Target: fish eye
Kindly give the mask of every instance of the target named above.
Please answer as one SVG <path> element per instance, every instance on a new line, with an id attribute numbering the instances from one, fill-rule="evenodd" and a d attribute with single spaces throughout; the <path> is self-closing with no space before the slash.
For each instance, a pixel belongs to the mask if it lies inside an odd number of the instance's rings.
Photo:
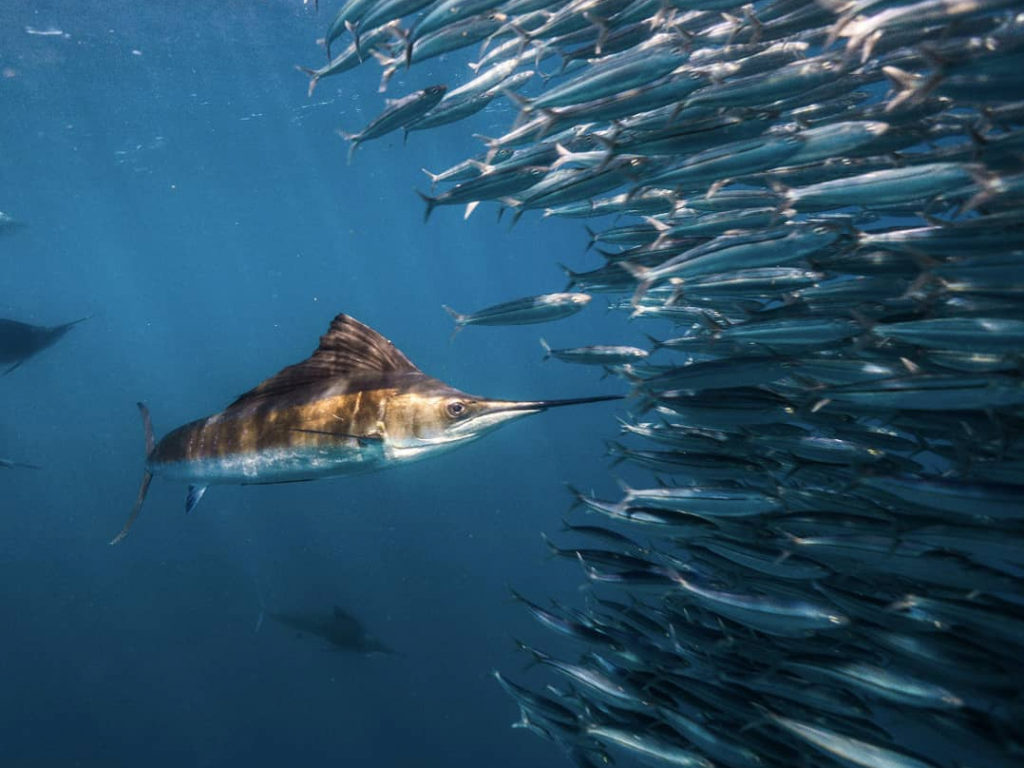
<path id="1" fill-rule="evenodd" d="M 448 415 L 453 418 L 458 418 L 462 416 L 466 413 L 467 409 L 466 404 L 458 400 L 453 400 L 446 404 L 446 410 Z"/>

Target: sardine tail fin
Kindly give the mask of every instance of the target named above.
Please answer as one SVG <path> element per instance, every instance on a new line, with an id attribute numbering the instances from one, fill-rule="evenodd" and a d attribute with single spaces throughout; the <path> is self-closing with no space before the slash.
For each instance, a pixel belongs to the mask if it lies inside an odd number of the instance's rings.
<path id="1" fill-rule="evenodd" d="M 434 208 L 437 204 L 437 198 L 425 194 L 417 190 L 417 193 L 426 204 L 426 209 L 424 215 L 424 222 L 427 222 Z"/>
<path id="2" fill-rule="evenodd" d="M 346 29 L 350 34 L 352 36 L 355 49 L 360 58 L 362 57 L 362 51 L 359 33 L 359 29 L 351 20 L 346 20 L 345 25 Z"/>
<path id="3" fill-rule="evenodd" d="M 348 150 L 346 163 L 350 165 L 352 160 L 353 154 L 359 142 L 358 135 L 360 134 L 348 133 L 339 129 L 336 132 L 343 140 L 348 141 L 350 145 Z"/>
<path id="4" fill-rule="evenodd" d="M 628 272 L 637 282 L 637 286 L 632 301 L 633 307 L 638 307 L 651 286 L 653 281 L 650 276 L 651 269 L 625 260 L 618 262 L 619 266 Z"/>
<path id="5" fill-rule="evenodd" d="M 431 172 L 425 168 L 421 168 L 421 171 L 427 175 L 430 178 L 432 191 L 434 187 L 438 182 L 441 174 L 435 174 Z"/>
<path id="6" fill-rule="evenodd" d="M 320 77 L 316 70 L 298 65 L 297 64 L 296 69 L 301 72 L 307 75 L 310 79 L 307 94 L 307 98 L 311 97 Z"/>
<path id="7" fill-rule="evenodd" d="M 455 326 L 451 335 L 451 340 L 453 340 L 460 330 L 466 326 L 466 316 L 457 312 L 447 305 L 442 305 L 444 310 L 455 320 Z"/>

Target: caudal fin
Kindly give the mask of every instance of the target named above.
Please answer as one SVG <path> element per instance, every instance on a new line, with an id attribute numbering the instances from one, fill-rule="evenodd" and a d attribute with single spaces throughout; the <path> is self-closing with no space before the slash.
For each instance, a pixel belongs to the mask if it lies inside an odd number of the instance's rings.
<path id="1" fill-rule="evenodd" d="M 431 172 L 425 168 L 421 168 L 422 172 L 426 174 L 431 180 L 431 187 L 432 191 L 440 179 L 441 174 L 435 174 Z"/>
<path id="2" fill-rule="evenodd" d="M 296 65 L 296 69 L 309 76 L 310 80 L 307 96 L 308 98 L 312 97 L 315 88 L 320 78 L 320 74 L 316 70 L 298 65 Z"/>
<path id="3" fill-rule="evenodd" d="M 540 338 L 540 343 L 545 351 L 542 361 L 548 360 L 551 356 L 551 348 L 547 341 L 543 338 Z"/>
<path id="4" fill-rule="evenodd" d="M 444 310 L 455 320 L 455 326 L 451 335 L 450 339 L 453 340 L 457 333 L 465 327 L 467 323 L 467 316 L 457 312 L 447 305 L 442 305 Z"/>
<path id="5" fill-rule="evenodd" d="M 110 541 L 110 545 L 115 545 L 127 536 L 129 530 L 137 518 L 145 500 L 152 477 L 152 473 L 146 468 L 143 475 L 135 503 L 121 531 Z M 145 435 L 146 453 L 147 459 L 152 453 L 155 446 L 155 440 L 148 408 L 140 401 L 137 405 L 142 417 Z"/>
<path id="6" fill-rule="evenodd" d="M 427 222 L 434 208 L 437 204 L 437 198 L 425 194 L 416 189 L 416 192 L 426 204 L 426 208 L 424 216 L 424 222 Z"/>
<path id="7" fill-rule="evenodd" d="M 623 269 L 627 271 L 638 282 L 632 301 L 633 307 L 639 307 L 642 300 L 653 283 L 653 279 L 649 276 L 653 269 L 632 263 L 627 260 L 623 260 L 616 263 Z"/>

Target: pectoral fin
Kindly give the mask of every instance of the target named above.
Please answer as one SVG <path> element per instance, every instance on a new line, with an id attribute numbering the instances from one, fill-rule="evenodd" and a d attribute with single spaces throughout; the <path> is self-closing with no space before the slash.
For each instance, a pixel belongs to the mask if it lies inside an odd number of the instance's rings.
<path id="1" fill-rule="evenodd" d="M 185 511 L 187 515 L 192 512 L 198 504 L 207 490 L 207 486 L 190 485 L 188 488 L 185 505 Z"/>

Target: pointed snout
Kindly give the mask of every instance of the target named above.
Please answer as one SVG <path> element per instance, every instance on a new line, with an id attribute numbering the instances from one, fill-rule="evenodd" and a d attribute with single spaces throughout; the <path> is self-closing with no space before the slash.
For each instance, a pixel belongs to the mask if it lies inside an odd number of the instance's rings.
<path id="1" fill-rule="evenodd" d="M 511 413 L 519 412 L 524 415 L 559 407 L 582 404 L 623 399 L 623 395 L 605 395 L 577 398 L 550 400 L 524 401 L 488 401 L 482 410 L 486 414 Z"/>

